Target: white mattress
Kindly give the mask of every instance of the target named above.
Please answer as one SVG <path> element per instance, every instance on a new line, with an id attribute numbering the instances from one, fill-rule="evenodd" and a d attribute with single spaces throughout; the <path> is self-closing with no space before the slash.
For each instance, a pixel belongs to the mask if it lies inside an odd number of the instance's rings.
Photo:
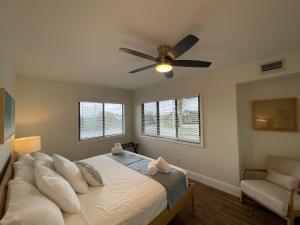
<path id="1" fill-rule="evenodd" d="M 133 170 L 132 170 L 110 158 L 104 155 L 98 156 L 86 159 L 84 161 L 93 165 L 100 173 L 106 186 L 102 187 L 91 187 L 89 193 L 78 195 L 81 206 L 81 212 L 76 214 L 64 214 L 65 225 L 144 225 L 148 224 L 158 216 L 167 206 L 167 200 L 165 188 L 160 184 L 154 180 Z M 179 169 L 185 174 L 187 174 L 185 170 Z"/>

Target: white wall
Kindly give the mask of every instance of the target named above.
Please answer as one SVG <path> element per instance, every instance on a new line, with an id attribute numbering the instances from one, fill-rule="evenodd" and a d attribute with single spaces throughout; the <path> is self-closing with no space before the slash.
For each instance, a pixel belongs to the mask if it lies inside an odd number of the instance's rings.
<path id="1" fill-rule="evenodd" d="M 294 158 L 300 160 L 300 132 L 262 131 L 253 130 L 252 125 L 251 103 L 253 100 L 272 99 L 290 97 L 296 97 L 300 100 L 300 73 L 294 75 L 275 78 L 247 83 L 238 85 L 237 91 L 238 107 L 238 119 L 239 141 L 239 145 L 241 160 L 241 168 L 264 168 L 265 162 L 268 155 L 277 155 Z M 298 118 L 300 118 L 300 104 L 298 104 Z"/>
<path id="2" fill-rule="evenodd" d="M 179 80 L 171 80 L 134 92 L 134 99 L 133 103 L 134 113 L 134 134 L 135 140 L 141 144 L 142 151 L 147 155 L 154 157 L 162 156 L 172 163 L 176 163 L 176 158 L 180 158 L 181 161 L 180 166 L 190 171 L 199 178 L 205 176 L 211 183 L 222 183 L 230 188 L 234 186 L 239 186 L 239 164 L 238 141 L 237 118 L 236 87 L 237 83 L 245 82 L 262 78 L 259 72 L 259 63 L 268 59 L 255 61 L 216 71 L 205 74 L 196 75 L 190 78 Z M 203 148 L 151 139 L 141 136 L 141 103 L 148 101 L 162 99 L 166 99 L 178 96 L 190 96 L 201 92 L 203 99 L 204 141 L 205 147 Z M 268 60 L 279 57 L 285 57 L 287 62 L 287 69 L 283 72 L 278 72 L 271 76 L 278 76 L 300 71 L 300 50 L 273 56 Z"/>
<path id="3" fill-rule="evenodd" d="M 13 71 L 10 58 L 8 40 L 6 36 L 6 27 L 4 26 L 5 18 L 5 1 L 0 1 L 0 86 L 1 88 L 5 88 L 10 95 L 15 96 L 15 75 Z M 1 145 L 0 146 L 0 171 L 2 171 L 2 168 L 5 163 L 10 152 L 10 140 L 11 139 L 7 140 L 5 144 Z"/>
<path id="4" fill-rule="evenodd" d="M 62 82 L 21 76 L 17 76 L 17 88 L 16 121 L 17 137 L 25 136 L 40 135 L 42 138 L 42 151 L 50 154 L 57 153 L 65 156 L 71 159 L 75 160 L 105 153 L 109 151 L 115 142 L 121 142 L 131 141 L 132 135 L 132 119 L 131 96 L 131 92 L 97 86 L 67 82 Z M 77 102 L 79 98 L 86 100 L 92 100 L 124 103 L 125 107 L 126 135 L 120 138 L 104 139 L 92 142 L 77 144 L 77 120 Z"/>

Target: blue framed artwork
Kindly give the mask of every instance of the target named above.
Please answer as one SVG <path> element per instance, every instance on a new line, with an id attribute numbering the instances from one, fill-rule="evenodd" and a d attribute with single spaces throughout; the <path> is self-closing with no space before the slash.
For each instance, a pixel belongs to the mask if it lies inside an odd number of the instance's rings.
<path id="1" fill-rule="evenodd" d="M 6 89 L 0 88 L 0 136 L 0 144 L 2 144 L 15 133 L 15 102 L 13 98 L 8 93 L 8 92 L 4 90 Z"/>

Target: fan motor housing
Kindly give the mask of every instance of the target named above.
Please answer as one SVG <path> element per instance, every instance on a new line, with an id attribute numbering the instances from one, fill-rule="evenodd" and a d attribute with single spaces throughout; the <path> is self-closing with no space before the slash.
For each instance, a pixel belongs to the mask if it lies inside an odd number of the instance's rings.
<path id="1" fill-rule="evenodd" d="M 161 45 L 157 48 L 159 57 L 162 57 L 167 56 L 167 55 L 170 51 L 172 49 L 171 46 L 167 45 Z"/>

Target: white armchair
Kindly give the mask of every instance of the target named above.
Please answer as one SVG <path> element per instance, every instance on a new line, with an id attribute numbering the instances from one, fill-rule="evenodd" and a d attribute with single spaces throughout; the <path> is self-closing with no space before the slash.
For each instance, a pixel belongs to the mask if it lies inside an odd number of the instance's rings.
<path id="1" fill-rule="evenodd" d="M 266 169 L 243 169 L 241 176 L 241 203 L 243 203 L 244 197 L 247 196 L 256 201 L 265 207 L 284 218 L 288 221 L 288 225 L 294 225 L 294 220 L 296 217 L 300 217 L 300 195 L 297 193 L 300 193 L 300 187 L 297 186 L 291 189 L 288 189 L 267 180 L 247 180 L 246 177 L 247 173 L 250 172 L 268 173 L 269 170 L 274 170 L 283 174 L 300 179 L 300 161 L 290 159 L 277 156 L 270 156 L 267 160 Z"/>

